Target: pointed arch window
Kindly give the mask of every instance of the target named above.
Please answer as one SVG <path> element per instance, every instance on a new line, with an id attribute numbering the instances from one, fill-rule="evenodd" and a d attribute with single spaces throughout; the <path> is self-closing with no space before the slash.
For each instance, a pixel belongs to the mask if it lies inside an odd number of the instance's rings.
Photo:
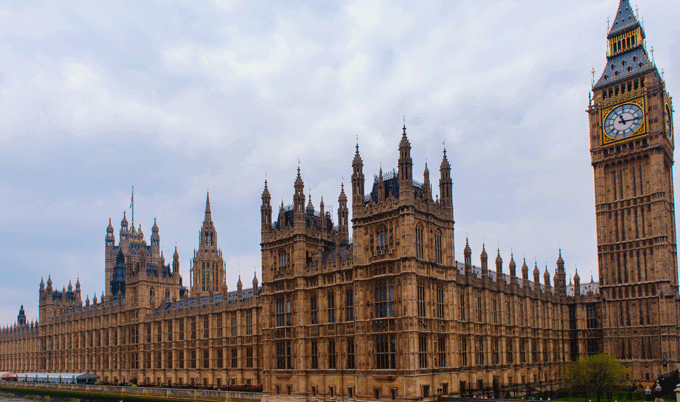
<path id="1" fill-rule="evenodd" d="M 376 242 L 377 244 L 376 251 L 380 253 L 380 252 L 384 253 L 388 250 L 389 238 L 389 232 L 385 224 L 378 227 L 376 234 Z"/>
<path id="2" fill-rule="evenodd" d="M 443 263 L 442 262 L 442 253 L 441 236 L 441 232 L 442 231 L 438 230 L 435 232 L 434 239 L 434 250 L 435 262 L 439 264 Z"/>
<path id="3" fill-rule="evenodd" d="M 416 228 L 416 258 L 421 259 L 423 259 L 423 226 L 419 223 Z"/>

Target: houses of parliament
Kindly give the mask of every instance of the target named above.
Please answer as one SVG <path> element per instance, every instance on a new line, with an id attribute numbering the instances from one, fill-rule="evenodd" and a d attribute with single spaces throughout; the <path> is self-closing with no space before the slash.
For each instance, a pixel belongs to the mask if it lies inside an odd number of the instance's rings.
<path id="1" fill-rule="evenodd" d="M 0 371 L 29 372 L 89 372 L 110 383 L 217 386 L 229 384 L 262 385 L 265 400 L 288 401 L 354 400 L 358 401 L 431 399 L 439 395 L 504 395 L 509 392 L 560 387 L 563 365 L 583 355 L 606 352 L 621 360 L 638 380 L 648 380 L 680 368 L 680 306 L 672 168 L 674 145 L 671 99 L 662 76 L 646 50 L 645 32 L 627 0 L 622 0 L 608 34 L 607 65 L 593 87 L 587 110 L 590 132 L 574 137 L 589 142 L 594 177 L 599 282 L 582 283 L 577 275 L 567 279 L 560 250 L 555 250 L 555 275 L 519 260 L 503 261 L 498 250 L 487 250 L 482 243 L 474 254 L 469 242 L 456 260 L 451 168 L 444 149 L 437 174 L 431 179 L 427 164 L 422 167 L 422 181 L 415 181 L 411 147 L 405 126 L 401 135 L 396 168 L 366 181 L 359 144 L 351 164 L 351 182 L 340 190 L 336 217 L 306 196 L 303 175 L 298 166 L 292 205 L 273 206 L 266 180 L 261 199 L 262 284 L 255 276 L 245 289 L 240 277 L 235 290 L 227 288 L 223 258 L 208 196 L 191 265 L 189 287 L 183 284 L 177 250 L 167 263 L 160 247 L 160 231 L 155 221 L 149 238 L 124 214 L 117 236 L 110 221 L 104 238 L 106 293 L 83 300 L 79 281 L 59 290 L 49 278 L 39 285 L 39 322 L 27 323 L 22 307 L 17 324 L 0 330 Z"/>

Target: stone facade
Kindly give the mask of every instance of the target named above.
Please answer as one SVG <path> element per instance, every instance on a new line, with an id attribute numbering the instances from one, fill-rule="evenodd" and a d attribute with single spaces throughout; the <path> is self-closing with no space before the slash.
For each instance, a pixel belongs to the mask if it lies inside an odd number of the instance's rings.
<path id="1" fill-rule="evenodd" d="M 129 229 L 124 215 L 117 246 L 111 222 L 106 232 L 105 273 L 109 290 L 99 299 L 82 301 L 80 283 L 54 291 L 51 278 L 40 284 L 40 321 L 26 324 L 20 313 L 18 325 L 0 330 L 0 371 L 88 371 L 111 383 L 226 385 L 262 385 L 266 400 L 426 400 L 442 394 L 499 396 L 559 387 L 562 365 L 583 355 L 605 351 L 623 360 L 641 381 L 678 368 L 678 281 L 672 180 L 673 142 L 670 100 L 662 79 L 639 45 L 645 34 L 630 13 L 628 1 L 623 0 L 610 34 L 611 53 L 603 76 L 593 87 L 594 96 L 588 108 L 596 198 L 600 282 L 581 283 L 578 273 L 567 283 L 564 260 L 558 250 L 554 276 L 523 261 L 518 271 L 513 255 L 506 266 L 498 252 L 491 266 L 483 243 L 477 265 L 467 239 L 460 263 L 455 257 L 451 167 L 444 149 L 439 167 L 438 196 L 433 196 L 429 169 L 425 163 L 421 182 L 414 180 L 410 143 L 403 127 L 396 169 L 385 173 L 381 170 L 367 188 L 358 144 L 352 164 L 351 201 L 341 186 L 335 225 L 321 198 L 318 211 L 305 194 L 302 173 L 298 167 L 292 205 L 282 204 L 275 216 L 267 183 L 261 196 L 262 287 L 256 277 L 248 290 L 239 279 L 236 291 L 227 291 L 224 265 L 208 197 L 197 249 L 191 261 L 191 285 L 186 290 L 179 275 L 179 257 L 175 249 L 172 266 L 162 256 L 158 226 L 154 223 L 150 245 L 145 242 L 141 227 Z M 626 133 L 634 109 L 616 109 L 632 102 L 644 106 L 645 121 Z M 352 203 L 352 233 L 350 238 L 348 201 Z M 635 57 L 637 70 L 624 68 Z"/>

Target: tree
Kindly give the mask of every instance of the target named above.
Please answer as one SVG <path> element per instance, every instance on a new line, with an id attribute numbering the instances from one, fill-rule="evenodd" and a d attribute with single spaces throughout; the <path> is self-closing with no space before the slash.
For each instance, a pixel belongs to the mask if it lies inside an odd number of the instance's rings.
<path id="1" fill-rule="evenodd" d="M 583 392 L 594 392 L 597 396 L 597 402 L 600 402 L 602 394 L 630 384 L 632 377 L 630 370 L 624 366 L 617 360 L 608 354 L 603 353 L 595 355 L 581 357 L 577 361 L 569 363 L 564 370 L 564 380 L 571 388 Z"/>

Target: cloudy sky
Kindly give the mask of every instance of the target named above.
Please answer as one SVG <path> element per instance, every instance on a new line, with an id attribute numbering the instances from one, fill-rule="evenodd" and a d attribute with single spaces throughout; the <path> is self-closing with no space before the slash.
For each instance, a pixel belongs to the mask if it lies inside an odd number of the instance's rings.
<path id="1" fill-rule="evenodd" d="M 605 63 L 607 20 L 615 15 L 619 0 L 386 2 L 380 1 L 288 3 L 224 1 L 204 2 L 0 2 L 0 306 L 0 324 L 14 323 L 20 303 L 25 305 L 29 319 L 37 319 L 38 282 L 50 274 L 58 289 L 79 277 L 85 295 L 101 294 L 104 287 L 104 235 L 110 216 L 118 234 L 123 212 L 129 208 L 131 186 L 135 186 L 135 218 L 148 238 L 155 216 L 160 228 L 161 244 L 169 257 L 177 244 L 185 284 L 189 281 L 190 258 L 197 243 L 208 188 L 220 246 L 226 258 L 228 284 L 233 290 L 240 272 L 247 285 L 256 270 L 260 278 L 259 217 L 260 198 L 266 174 L 274 204 L 291 203 L 298 159 L 305 184 L 317 208 L 321 195 L 334 212 L 341 183 L 348 183 L 357 136 L 369 185 L 382 164 L 384 171 L 396 167 L 403 115 L 412 147 L 415 179 L 420 180 L 426 160 L 436 178 L 444 141 L 453 173 L 457 256 L 460 260 L 467 232 L 477 264 L 483 241 L 492 256 L 499 245 L 506 266 L 512 250 L 519 266 L 523 257 L 552 273 L 560 246 L 571 277 L 576 267 L 584 282 L 597 275 L 593 185 L 588 146 L 586 106 L 594 67 L 598 78 Z M 639 9 L 658 67 L 664 69 L 670 94 L 679 94 L 680 8 L 672 0 L 639 0 Z"/>

